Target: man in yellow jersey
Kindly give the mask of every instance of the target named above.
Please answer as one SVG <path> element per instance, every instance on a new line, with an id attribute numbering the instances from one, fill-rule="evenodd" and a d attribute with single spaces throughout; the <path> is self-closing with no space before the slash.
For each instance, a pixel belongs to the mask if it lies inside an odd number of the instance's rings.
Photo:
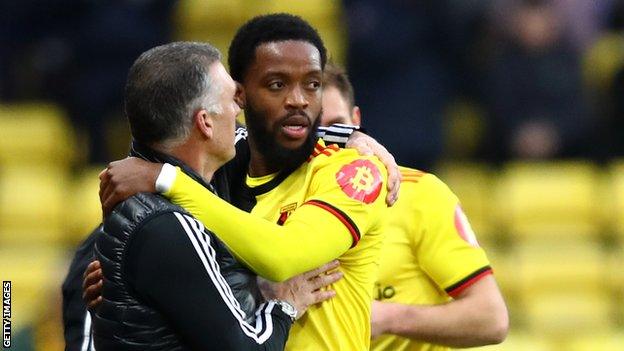
<path id="1" fill-rule="evenodd" d="M 508 329 L 508 317 L 506 307 L 491 272 L 490 266 L 484 251 L 480 248 L 456 197 L 445 184 L 433 175 L 401 166 L 402 182 L 397 203 L 389 211 L 389 221 L 381 257 L 380 274 L 375 287 L 372 314 L 373 350 L 447 350 L 451 347 L 470 347 L 503 342 Z M 323 112 L 322 125 L 338 123 L 359 125 L 361 120 L 360 110 L 354 103 L 353 89 L 344 70 L 328 62 L 324 73 Z"/>
<path id="2" fill-rule="evenodd" d="M 156 189 L 194 215 L 226 244 L 233 254 L 260 276 L 279 281 L 316 267 L 332 259 L 339 258 L 343 279 L 329 287 L 336 292 L 336 297 L 327 303 L 312 307 L 292 328 L 286 350 L 368 350 L 370 342 L 370 312 L 372 296 L 387 211 L 385 202 L 387 171 L 377 158 L 360 156 L 355 150 L 343 149 L 318 141 L 314 133 L 320 121 L 322 75 L 326 60 L 325 48 L 316 30 L 299 17 L 283 14 L 255 17 L 240 28 L 232 42 L 229 53 L 230 72 L 239 85 L 238 102 L 245 110 L 249 136 L 249 163 L 247 178 L 240 184 L 234 184 L 233 202 L 251 215 L 232 206 L 215 196 L 178 169 L 164 165 L 156 181 Z M 134 174 L 148 166 L 130 160 Z M 104 207 L 115 201 L 108 200 L 104 184 Z"/>

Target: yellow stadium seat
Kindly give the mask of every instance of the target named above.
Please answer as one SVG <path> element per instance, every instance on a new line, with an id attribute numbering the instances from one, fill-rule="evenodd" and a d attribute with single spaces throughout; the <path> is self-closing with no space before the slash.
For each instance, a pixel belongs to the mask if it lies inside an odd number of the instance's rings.
<path id="1" fill-rule="evenodd" d="M 177 40 L 201 42 L 208 42 L 219 50 L 222 55 L 222 61 L 227 67 L 227 57 L 229 46 L 234 34 L 235 28 L 233 27 L 222 27 L 220 28 L 211 29 L 201 28 L 197 28 L 193 30 L 189 30 L 177 33 Z"/>
<path id="2" fill-rule="evenodd" d="M 564 238 L 572 236 L 594 237 L 600 234 L 603 224 L 601 220 L 598 188 L 599 180 L 599 173 L 593 164 L 583 161 L 571 162 L 514 162 L 506 165 L 500 176 L 496 194 L 496 215 L 514 240 L 554 238 Z"/>
<path id="3" fill-rule="evenodd" d="M 308 0 L 304 1 L 278 0 L 269 0 L 265 1 L 250 1 L 250 6 L 247 7 L 248 11 L 246 20 L 257 15 L 271 13 L 288 13 L 300 16 L 316 28 L 321 36 L 328 51 L 328 55 L 335 62 L 339 64 L 345 64 L 346 32 L 346 27 L 342 15 L 342 9 L 340 1 L 330 0 Z"/>
<path id="4" fill-rule="evenodd" d="M 609 255 L 599 242 L 577 237 L 564 240 L 536 241 L 513 245 L 512 251 L 507 258 L 512 271 L 507 273 L 513 276 L 507 280 L 515 280 L 513 287 L 515 289 L 513 305 L 517 314 L 516 318 L 531 331 L 553 336 L 564 336 L 573 334 L 577 330 L 603 330 L 611 328 L 615 325 L 613 296 L 609 281 Z"/>
<path id="5" fill-rule="evenodd" d="M 513 305 L 515 304 L 519 290 L 520 281 L 517 275 L 517 260 L 515 260 L 513 254 L 505 250 L 501 250 L 499 247 L 493 246 L 484 248 L 493 270 L 493 273 L 507 303 Z"/>
<path id="6" fill-rule="evenodd" d="M 14 330 L 18 330 L 23 327 L 32 323 L 48 308 L 48 304 L 55 292 L 59 289 L 60 283 L 65 275 L 68 263 L 65 252 L 53 248 L 41 246 L 17 247 L 3 245 L 0 249 L 0 269 L 3 281 L 11 281 L 12 287 L 12 321 Z"/>
<path id="7" fill-rule="evenodd" d="M 610 287 L 615 291 L 618 292 L 624 296 L 624 246 L 620 246 L 612 252 L 609 258 L 608 279 Z M 624 322 L 624 304 L 623 302 L 621 311 L 623 319 Z"/>
<path id="8" fill-rule="evenodd" d="M 482 351 L 553 351 L 552 344 L 549 340 L 539 336 L 525 333 L 511 332 L 503 343 L 496 345 L 483 346 L 483 347 L 470 348 L 469 350 Z"/>
<path id="9" fill-rule="evenodd" d="M 214 1 L 196 0 L 186 0 L 178 2 L 173 14 L 174 22 L 174 36 L 176 40 L 189 41 L 207 42 L 214 46 L 222 52 L 222 62 L 227 63 L 227 54 L 230 43 L 237 29 L 245 20 L 246 4 L 244 0 L 218 0 Z"/>
<path id="10" fill-rule="evenodd" d="M 185 0 L 177 2 L 174 12 L 174 22 L 179 35 L 190 32 L 207 31 L 222 27 L 227 27 L 234 28 L 243 21 L 246 3 L 241 0 L 213 0 L 209 1 L 201 0 Z"/>
<path id="11" fill-rule="evenodd" d="M 613 163 L 610 169 L 610 180 L 605 190 L 607 207 L 605 206 L 609 222 L 610 222 L 611 226 L 619 236 L 621 241 L 624 242 L 624 160 L 620 160 Z"/>
<path id="12" fill-rule="evenodd" d="M 311 23 L 319 32 L 324 41 L 330 55 L 337 63 L 344 63 L 346 39 L 346 31 L 342 20 L 340 2 L 329 0 L 293 1 L 283 0 L 268 0 L 264 1 L 226 0 L 209 1 L 201 0 L 186 0 L 179 2 L 174 12 L 175 36 L 178 40 L 205 41 L 215 46 L 222 52 L 224 61 L 227 62 L 227 52 L 231 41 L 236 31 L 244 22 L 257 15 L 281 12 L 291 13 L 300 16 Z"/>
<path id="13" fill-rule="evenodd" d="M 98 175 L 105 166 L 93 166 L 80 171 L 71 186 L 70 199 L 67 214 L 69 218 L 67 222 L 71 236 L 70 240 L 74 243 L 80 242 L 88 234 L 102 221 L 102 212 L 98 194 L 99 190 L 99 180 Z"/>
<path id="14" fill-rule="evenodd" d="M 266 13 L 291 13 L 302 17 L 310 21 L 316 20 L 325 21 L 329 21 L 335 24 L 335 21 L 339 19 L 341 14 L 341 2 L 333 0 L 266 0 L 261 2 L 253 1 L 249 1 L 249 3 L 255 3 L 255 14 Z"/>
<path id="15" fill-rule="evenodd" d="M 497 240 L 499 234 L 496 229 L 496 224 L 491 213 L 492 205 L 492 190 L 493 175 L 490 168 L 482 164 L 472 163 L 447 162 L 438 166 L 436 172 L 437 176 L 448 185 L 453 192 L 458 196 L 462 206 L 478 238 L 482 244 L 487 246 L 487 244 Z"/>
<path id="16" fill-rule="evenodd" d="M 615 298 L 615 309 L 614 314 L 624 327 L 624 254 L 624 246 L 621 246 L 613 252 L 610 258 L 610 264 L 608 272 L 609 282 Z M 622 332 L 624 332 L 623 328 Z"/>
<path id="17" fill-rule="evenodd" d="M 517 281 L 517 287 L 524 295 L 529 295 L 546 290 L 565 292 L 571 290 L 604 290 L 608 288 L 608 275 L 609 258 L 607 253 L 598 242 L 579 238 L 573 238 L 565 240 L 536 241 L 529 243 L 518 244 L 514 246 L 510 259 L 514 268 L 514 277 Z"/>
<path id="18" fill-rule="evenodd" d="M 581 335 L 580 336 L 576 336 L 570 339 L 567 344 L 565 350 L 572 351 L 585 351 L 589 350 L 594 351 L 608 351 L 621 350 L 624 346 L 624 331 L 610 333 L 606 332 L 590 334 L 583 333 L 583 331 L 579 331 Z"/>
<path id="19" fill-rule="evenodd" d="M 69 192 L 67 181 L 67 173 L 55 168 L 51 169 L 30 165 L 0 168 L 0 246 L 9 243 L 15 244 L 36 245 L 50 243 L 58 243 L 63 241 L 65 222 L 64 212 L 68 205 L 66 198 Z"/>
<path id="20" fill-rule="evenodd" d="M 529 332 L 547 336 L 570 337 L 581 331 L 593 333 L 614 330 L 616 325 L 613 313 L 613 304 L 610 294 L 605 291 L 587 291 L 582 290 L 550 291 L 536 292 L 523 296 L 523 319 Z"/>
<path id="21" fill-rule="evenodd" d="M 28 104 L 0 105 L 0 165 L 31 163 L 53 165 L 59 167 L 65 167 L 73 160 L 75 143 L 72 129 L 63 112 L 56 105 L 39 103 L 30 103 Z"/>

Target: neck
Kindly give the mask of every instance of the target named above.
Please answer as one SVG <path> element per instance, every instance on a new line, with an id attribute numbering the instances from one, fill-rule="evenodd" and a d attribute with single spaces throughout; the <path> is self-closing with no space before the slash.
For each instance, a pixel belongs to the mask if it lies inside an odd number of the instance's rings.
<path id="1" fill-rule="evenodd" d="M 215 171 L 222 165 L 211 157 L 199 144 L 195 143 L 191 140 L 189 140 L 179 145 L 168 148 L 160 146 L 153 146 L 156 150 L 174 157 L 185 163 L 189 167 L 203 178 L 208 183 L 211 181 Z"/>

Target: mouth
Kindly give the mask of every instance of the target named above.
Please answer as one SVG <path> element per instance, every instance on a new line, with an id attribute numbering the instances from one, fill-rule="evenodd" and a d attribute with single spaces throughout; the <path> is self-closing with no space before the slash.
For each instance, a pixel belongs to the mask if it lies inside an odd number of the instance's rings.
<path id="1" fill-rule="evenodd" d="M 282 130 L 285 136 L 290 139 L 301 139 L 306 137 L 308 133 L 310 127 L 310 123 L 309 119 L 305 116 L 301 115 L 294 115 L 285 119 L 281 124 Z"/>

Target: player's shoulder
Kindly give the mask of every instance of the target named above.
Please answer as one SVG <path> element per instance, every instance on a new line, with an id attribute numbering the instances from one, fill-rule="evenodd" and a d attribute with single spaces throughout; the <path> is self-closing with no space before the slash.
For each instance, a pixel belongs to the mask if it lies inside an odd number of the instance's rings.
<path id="1" fill-rule="evenodd" d="M 384 178 L 387 172 L 382 162 L 376 156 L 364 156 L 359 154 L 357 150 L 349 148 L 340 148 L 335 144 L 326 145 L 323 140 L 319 140 L 315 147 L 309 160 L 309 161 L 315 168 L 328 167 L 341 167 L 347 165 L 354 164 L 359 166 L 364 165 L 377 169 Z"/>
<path id="2" fill-rule="evenodd" d="M 326 145 L 322 139 L 319 139 L 315 145 L 308 160 L 309 163 L 314 164 L 319 164 L 326 163 L 328 159 L 335 159 L 336 155 L 340 154 L 342 150 L 337 144 L 332 144 Z"/>
<path id="3" fill-rule="evenodd" d="M 418 203 L 429 203 L 429 204 L 442 201 L 457 201 L 457 197 L 445 183 L 439 178 L 435 174 L 426 172 L 412 168 L 400 166 L 399 168 L 401 175 L 401 186 L 399 195 L 413 196 L 418 198 Z"/>
<path id="4" fill-rule="evenodd" d="M 383 164 L 375 157 L 365 156 L 359 155 L 356 150 L 348 149 L 335 149 L 331 146 L 330 149 L 317 148 L 316 150 L 319 154 L 311 161 L 312 171 L 312 180 L 326 189 L 339 189 L 349 197 L 367 204 L 375 202 L 379 199 L 384 199 L 387 191 L 385 185 L 387 178 L 387 172 Z"/>

